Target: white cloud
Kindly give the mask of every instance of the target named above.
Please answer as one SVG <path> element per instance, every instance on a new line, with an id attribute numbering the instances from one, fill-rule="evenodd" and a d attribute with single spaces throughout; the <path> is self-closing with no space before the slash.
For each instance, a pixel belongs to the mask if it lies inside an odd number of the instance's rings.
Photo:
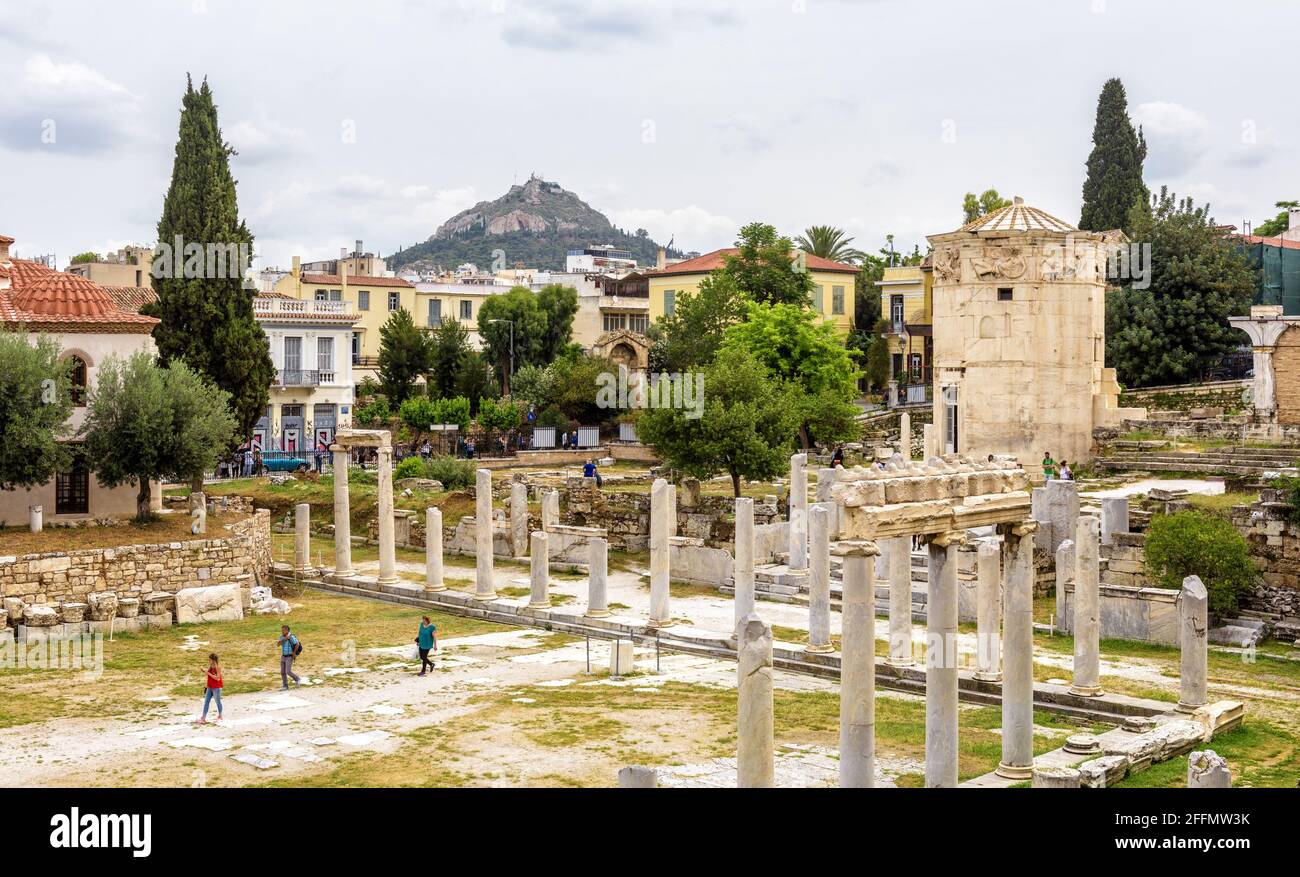
<path id="1" fill-rule="evenodd" d="M 237 152 L 237 164 L 251 166 L 293 158 L 305 154 L 311 145 L 307 135 L 301 130 L 280 124 L 269 119 L 263 114 L 257 120 L 242 119 L 222 132 Z"/>
<path id="2" fill-rule="evenodd" d="M 1178 178 L 1193 168 L 1210 147 L 1210 123 L 1203 114 L 1175 102 L 1155 101 L 1136 105 L 1133 114 L 1134 120 L 1141 125 L 1148 147 L 1148 154 L 1145 169 L 1150 176 L 1157 178 Z"/>
<path id="3" fill-rule="evenodd" d="M 663 244 L 675 237 L 677 247 L 694 249 L 704 252 L 733 245 L 740 226 L 737 222 L 728 217 L 710 213 L 697 205 L 693 204 L 685 207 L 665 209 L 654 208 L 611 210 L 606 213 L 614 224 L 630 231 L 644 227 L 653 239 Z"/>
<path id="4" fill-rule="evenodd" d="M 0 92 L 0 142 L 15 150 L 61 152 L 87 155 L 110 151 L 122 144 L 147 138 L 141 124 L 140 98 L 125 87 L 96 70 L 78 62 L 56 61 L 43 52 L 28 57 L 14 83 Z"/>
<path id="5" fill-rule="evenodd" d="M 739 19 L 729 2 L 709 8 L 700 3 L 680 4 L 649 3 L 644 0 L 548 0 L 544 3 L 519 0 L 492 0 L 489 7 L 500 20 L 502 38 L 508 45 L 549 51 L 606 49 L 621 43 L 665 40 L 671 36 L 675 29 L 701 25 L 730 26 Z"/>

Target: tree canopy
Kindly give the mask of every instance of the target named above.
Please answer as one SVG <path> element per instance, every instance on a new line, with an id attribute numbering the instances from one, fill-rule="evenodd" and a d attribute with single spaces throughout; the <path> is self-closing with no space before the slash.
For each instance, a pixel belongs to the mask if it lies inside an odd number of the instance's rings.
<path id="1" fill-rule="evenodd" d="M 1005 207 L 1011 206 L 1012 201 L 1001 197 L 997 189 L 989 188 L 977 196 L 971 192 L 967 192 L 963 199 L 963 225 L 971 222 L 983 216 Z"/>
<path id="2" fill-rule="evenodd" d="M 484 354 L 491 363 L 504 392 L 508 390 L 512 343 L 515 369 L 528 365 L 545 366 L 555 359 L 571 340 L 573 318 L 577 310 L 577 294 L 574 288 L 551 283 L 536 293 L 525 287 L 516 287 L 503 295 L 491 296 L 482 305 L 478 319 L 479 334 L 482 339 Z"/>
<path id="3" fill-rule="evenodd" d="M 73 408 L 67 364 L 59 361 L 60 347 L 54 339 L 40 335 L 30 344 L 25 333 L 0 329 L 0 490 L 35 487 L 46 482 L 69 463 L 69 450 L 59 439 Z"/>
<path id="4" fill-rule="evenodd" d="M 745 319 L 751 299 L 739 288 L 731 275 L 717 270 L 703 279 L 694 291 L 683 291 L 676 299 L 673 312 L 659 317 L 656 323 L 656 349 L 652 371 L 682 372 L 705 365 L 712 361 L 722 341 L 724 329 Z"/>
<path id="5" fill-rule="evenodd" d="M 413 392 L 415 379 L 430 370 L 430 350 L 428 338 L 423 330 L 416 326 L 410 313 L 403 307 L 392 312 L 380 330 L 380 349 L 378 359 L 378 369 L 382 387 L 391 402 L 399 405 Z"/>
<path id="6" fill-rule="evenodd" d="M 739 252 L 726 256 L 721 271 L 729 276 L 739 290 L 755 302 L 807 305 L 814 285 L 811 276 L 794 254 L 794 243 L 787 237 L 779 236 L 774 226 L 756 221 L 741 228 L 736 244 Z"/>
<path id="7" fill-rule="evenodd" d="M 829 225 L 815 225 L 808 228 L 800 235 L 796 237 L 795 242 L 800 249 L 810 254 L 842 263 L 858 263 L 866 254 L 851 245 L 853 238 L 847 236 L 843 230 Z"/>
<path id="8" fill-rule="evenodd" d="M 1129 212 L 1146 210 L 1149 194 L 1142 177 L 1147 148 L 1140 130 L 1134 128 L 1129 117 L 1124 86 L 1118 78 L 1112 78 L 1105 83 L 1099 97 L 1092 140 L 1094 145 L 1087 161 L 1087 176 L 1083 185 L 1083 201 L 1079 226 L 1081 230 L 1098 231 L 1121 229 L 1134 239 L 1136 230 Z"/>
<path id="9" fill-rule="evenodd" d="M 1276 201 L 1274 206 L 1281 211 L 1273 217 L 1262 222 L 1252 230 L 1255 235 L 1267 237 L 1278 236 L 1289 229 L 1290 217 L 1290 210 L 1300 206 L 1300 201 L 1290 200 Z"/>

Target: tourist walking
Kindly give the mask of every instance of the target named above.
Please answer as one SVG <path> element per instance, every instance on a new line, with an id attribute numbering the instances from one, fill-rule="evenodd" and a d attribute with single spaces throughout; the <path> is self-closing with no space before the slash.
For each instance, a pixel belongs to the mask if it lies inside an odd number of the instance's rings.
<path id="1" fill-rule="evenodd" d="M 1056 463 L 1052 458 L 1050 452 L 1045 452 L 1042 463 L 1042 467 L 1045 481 L 1052 481 L 1056 476 L 1057 472 Z"/>
<path id="2" fill-rule="evenodd" d="M 296 657 L 301 654 L 302 646 L 297 637 L 292 634 L 288 625 L 281 625 L 281 635 L 277 641 L 281 651 L 280 671 L 282 678 L 282 690 L 288 690 L 288 680 L 292 678 L 296 686 L 300 686 L 300 677 L 293 672 L 293 663 Z"/>
<path id="3" fill-rule="evenodd" d="M 1068 481 L 1073 481 L 1073 475 L 1072 471 L 1069 467 L 1067 461 L 1061 460 L 1059 467 L 1059 480 Z"/>
<path id="4" fill-rule="evenodd" d="M 429 657 L 430 651 L 437 649 L 436 638 L 436 625 L 432 624 L 429 616 L 423 616 L 417 632 L 416 642 L 421 663 L 421 670 L 418 676 L 426 676 L 426 670 L 435 670 L 435 664 Z"/>
<path id="5" fill-rule="evenodd" d="M 243 476 L 247 478 L 252 476 L 254 463 L 254 454 L 252 448 L 248 448 L 244 450 L 243 459 Z"/>
<path id="6" fill-rule="evenodd" d="M 221 721 L 223 716 L 223 709 L 221 697 L 221 692 L 223 685 L 223 678 L 217 653 L 210 653 L 209 658 L 209 665 L 206 671 L 206 677 L 204 699 L 201 717 L 198 721 L 199 724 L 206 724 L 210 703 L 215 699 L 217 711 L 216 721 Z"/>

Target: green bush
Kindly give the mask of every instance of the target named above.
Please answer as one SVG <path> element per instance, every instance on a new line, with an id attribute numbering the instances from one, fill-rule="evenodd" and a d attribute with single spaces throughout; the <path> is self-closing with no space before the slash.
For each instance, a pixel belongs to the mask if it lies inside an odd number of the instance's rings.
<path id="1" fill-rule="evenodd" d="M 1197 510 L 1186 510 L 1170 515 L 1158 515 L 1152 519 L 1145 542 L 1145 560 L 1149 579 L 1156 587 L 1179 589 L 1185 577 L 1197 574 L 1208 589 L 1210 615 L 1224 617 L 1236 614 L 1240 597 L 1254 584 L 1259 570 L 1249 554 L 1247 542 L 1229 521 Z"/>
<path id="2" fill-rule="evenodd" d="M 394 479 L 419 478 L 427 477 L 426 472 L 427 468 L 423 459 L 417 456 L 412 456 L 404 459 L 398 463 L 394 471 Z"/>
<path id="3" fill-rule="evenodd" d="M 1289 508 L 1286 515 L 1287 520 L 1294 524 L 1300 524 L 1300 479 L 1292 476 L 1282 476 L 1271 480 L 1267 485 L 1271 488 L 1282 491 L 1281 501 L 1288 504 Z"/>
<path id="4" fill-rule="evenodd" d="M 472 461 L 448 456 L 434 456 L 424 465 L 425 477 L 440 481 L 446 490 L 465 488 L 475 483 L 475 467 Z"/>

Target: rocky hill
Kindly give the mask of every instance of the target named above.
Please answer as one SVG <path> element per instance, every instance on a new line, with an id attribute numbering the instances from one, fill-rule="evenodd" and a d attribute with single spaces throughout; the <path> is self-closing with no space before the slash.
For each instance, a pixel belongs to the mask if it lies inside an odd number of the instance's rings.
<path id="1" fill-rule="evenodd" d="M 563 269 L 567 252 L 571 249 L 607 244 L 629 250 L 641 265 L 653 265 L 659 245 L 642 228 L 630 233 L 613 226 L 607 217 L 558 184 L 533 176 L 523 185 L 513 185 L 503 197 L 479 203 L 445 221 L 430 238 L 387 257 L 388 267 L 395 271 L 452 269 L 468 261 L 487 271 L 492 266 L 495 249 L 504 251 L 504 267 L 521 266 L 556 270 Z M 675 249 L 670 255 L 680 255 Z"/>

